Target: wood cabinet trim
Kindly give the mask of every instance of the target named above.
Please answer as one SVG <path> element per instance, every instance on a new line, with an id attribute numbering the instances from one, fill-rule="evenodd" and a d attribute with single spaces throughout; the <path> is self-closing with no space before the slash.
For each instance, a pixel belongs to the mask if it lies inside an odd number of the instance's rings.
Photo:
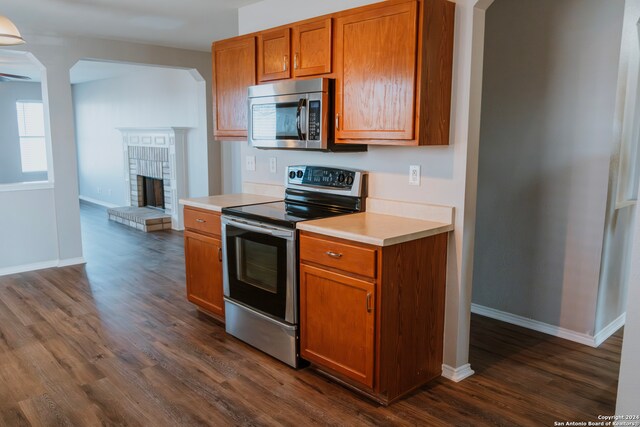
<path id="1" fill-rule="evenodd" d="M 308 360 L 325 366 L 353 380 L 370 388 L 373 387 L 374 372 L 375 336 L 375 288 L 373 284 L 345 275 L 306 265 L 300 265 L 300 324 L 301 330 L 300 337 L 300 344 L 301 356 Z M 309 311 L 306 303 L 309 284 L 307 274 L 337 283 L 344 286 L 360 290 L 371 296 L 372 307 L 370 312 L 366 315 L 365 330 L 360 332 L 364 334 L 365 347 L 363 350 L 365 358 L 363 372 L 351 367 L 345 362 L 331 359 L 331 356 L 323 355 L 320 350 L 309 349 L 308 332 L 309 323 L 308 319 Z M 364 311 L 368 309 L 363 305 L 359 310 Z M 314 308 L 325 307 L 321 305 L 315 305 Z M 355 306 L 352 310 L 358 310 Z M 344 329 L 339 332 L 345 333 Z"/>
<path id="2" fill-rule="evenodd" d="M 291 77 L 291 29 L 288 27 L 274 30 L 269 30 L 258 33 L 258 81 L 261 83 L 276 80 L 287 79 Z M 278 71 L 272 71 L 267 69 L 266 58 L 267 51 L 265 48 L 265 43 L 282 38 L 283 48 L 279 51 L 275 52 L 273 60 L 276 64 L 281 64 L 284 66 Z"/>
<path id="3" fill-rule="evenodd" d="M 184 217 L 185 229 L 202 234 L 206 234 L 216 237 L 221 237 L 221 215 L 220 213 L 208 210 L 184 206 Z"/>
<path id="4" fill-rule="evenodd" d="M 400 140 L 414 141 L 416 107 L 415 98 L 417 79 L 418 16 L 418 1 L 412 1 L 386 5 L 378 9 L 355 9 L 349 14 L 336 19 L 334 44 L 336 77 L 336 101 L 335 105 L 336 121 L 336 138 L 341 142 L 345 140 L 383 140 L 387 141 Z M 386 66 L 391 63 L 398 67 L 392 74 L 395 80 L 401 70 L 404 80 L 397 95 L 404 101 L 397 101 L 397 129 L 374 129 L 373 126 L 378 125 L 378 121 L 371 118 L 378 112 L 372 99 L 360 99 L 367 94 L 359 92 L 359 85 L 346 81 L 346 76 L 357 81 L 358 73 L 354 71 L 345 71 L 345 57 L 349 56 L 349 62 L 358 62 L 353 59 L 356 54 L 366 54 L 366 47 L 356 52 L 346 51 L 344 30 L 346 26 L 403 15 L 407 13 L 406 20 L 410 26 L 405 29 L 409 36 L 401 38 L 405 45 L 388 46 L 399 61 L 384 62 L 379 60 L 378 64 Z M 385 118 L 393 117 L 387 109 L 388 99 L 380 95 L 379 104 L 380 116 Z M 365 60 L 366 56 L 359 62 L 363 63 L 361 81 L 368 82 L 369 73 L 374 73 Z M 353 120 L 368 121 L 369 130 L 356 124 L 351 124 Z M 359 43 L 371 42 L 373 36 L 369 35 Z M 347 99 L 346 87 L 355 92 Z M 347 101 L 354 104 L 353 109 L 345 105 Z"/>
<path id="5" fill-rule="evenodd" d="M 184 235 L 186 282 L 187 299 L 205 310 L 214 314 L 224 319 L 224 307 L 222 287 L 222 264 L 220 256 L 222 249 L 222 244 L 220 239 L 187 230 Z M 196 258 L 196 254 L 191 250 L 193 241 L 212 246 L 217 253 L 212 253 L 210 259 L 203 265 L 204 259 Z M 196 289 L 196 283 L 201 287 L 203 286 L 202 281 L 206 281 L 208 276 L 211 280 L 206 286 L 210 289 Z M 202 277 L 202 269 L 207 269 L 211 274 L 206 277 Z M 199 292 L 204 293 L 204 295 L 198 295 Z M 196 263 L 200 263 L 200 265 L 193 265 Z"/>
<path id="6" fill-rule="evenodd" d="M 326 237 L 322 238 L 305 235 L 301 235 L 300 240 L 300 260 L 303 262 L 310 262 L 358 276 L 362 276 L 371 280 L 376 278 L 377 268 L 377 249 L 373 248 L 357 246 L 347 242 L 339 242 L 331 238 Z M 328 253 L 336 254 L 333 256 Z"/>
<path id="7" fill-rule="evenodd" d="M 298 24 L 293 27 L 292 46 L 292 51 L 293 77 L 301 77 L 317 75 L 328 74 L 332 72 L 333 55 L 333 19 L 329 17 L 325 19 L 317 19 L 311 22 Z M 324 58 L 324 64 L 306 67 L 303 66 L 306 54 L 303 50 L 301 40 L 302 34 L 308 31 L 319 31 L 323 31 L 323 40 L 320 40 L 318 47 L 314 46 L 315 50 L 319 51 Z"/>
<path id="8" fill-rule="evenodd" d="M 256 43 L 255 36 L 243 36 L 215 42 L 212 45 L 212 91 L 214 111 L 214 136 L 220 140 L 228 139 L 233 140 L 246 139 L 247 133 L 247 119 L 246 102 L 238 102 L 232 107 L 227 104 L 221 109 L 222 99 L 226 99 L 227 95 L 221 96 L 221 87 L 226 86 L 219 82 L 225 77 L 217 63 L 218 57 L 225 51 L 236 49 L 246 49 L 245 56 L 249 64 L 242 64 L 241 62 L 225 61 L 228 66 L 242 67 L 253 70 L 248 75 L 246 82 L 247 87 L 256 84 Z M 221 114 L 231 108 L 233 111 L 227 114 L 235 120 L 240 120 L 233 126 L 223 127 L 224 121 Z M 229 74 L 234 74 L 237 79 L 237 70 L 231 70 Z M 231 90 L 241 91 L 241 89 L 231 87 Z"/>

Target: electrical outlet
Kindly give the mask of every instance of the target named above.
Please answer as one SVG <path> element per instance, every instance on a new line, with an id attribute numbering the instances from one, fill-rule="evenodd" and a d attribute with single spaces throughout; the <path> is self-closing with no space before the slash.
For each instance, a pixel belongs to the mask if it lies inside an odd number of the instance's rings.
<path id="1" fill-rule="evenodd" d="M 420 173 L 421 167 L 418 165 L 412 165 L 410 166 L 409 175 L 409 185 L 417 186 L 421 185 L 420 184 L 421 171 Z"/>
<path id="2" fill-rule="evenodd" d="M 270 157 L 269 160 L 269 167 L 270 173 L 274 174 L 277 173 L 277 158 L 273 157 Z"/>
<path id="3" fill-rule="evenodd" d="M 255 171 L 256 169 L 256 160 L 255 156 L 246 156 L 246 170 L 249 171 Z"/>

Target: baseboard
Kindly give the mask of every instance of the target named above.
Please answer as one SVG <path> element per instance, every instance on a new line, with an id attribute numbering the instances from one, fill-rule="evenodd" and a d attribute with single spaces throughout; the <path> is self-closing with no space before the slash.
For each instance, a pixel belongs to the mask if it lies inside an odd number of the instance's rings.
<path id="1" fill-rule="evenodd" d="M 475 373 L 471 368 L 470 364 L 468 363 L 460 367 L 456 368 L 443 364 L 442 367 L 442 376 L 446 378 L 455 382 L 459 382 L 471 376 Z"/>
<path id="2" fill-rule="evenodd" d="M 62 267 L 71 266 L 75 265 L 86 264 L 86 260 L 82 257 L 78 257 L 76 258 L 72 258 L 61 260 L 58 261 L 57 267 Z"/>
<path id="3" fill-rule="evenodd" d="M 21 265 L 4 268 L 0 268 L 0 276 L 4 276 L 9 275 L 23 273 L 25 272 L 57 267 L 59 260 L 50 260 L 52 261 L 47 261 L 35 263 Z"/>
<path id="4" fill-rule="evenodd" d="M 33 271 L 51 268 L 71 266 L 74 265 L 85 264 L 86 262 L 82 256 L 77 258 L 73 258 L 62 260 L 54 260 L 35 263 L 27 264 L 16 266 L 4 268 L 0 268 L 0 276 L 3 276 Z"/>
<path id="5" fill-rule="evenodd" d="M 509 313 L 472 303 L 470 312 L 483 316 L 491 318 L 533 330 L 593 347 L 597 347 L 595 337 L 587 334 L 581 333 L 557 326 Z"/>
<path id="6" fill-rule="evenodd" d="M 625 325 L 626 319 L 626 313 L 624 313 L 617 318 L 595 335 L 594 339 L 596 348 L 604 342 L 612 335 Z"/>
<path id="7" fill-rule="evenodd" d="M 122 205 L 118 205 L 106 202 L 96 199 L 80 195 L 79 198 L 80 200 L 93 204 L 101 206 L 108 208 L 115 208 L 120 206 Z"/>

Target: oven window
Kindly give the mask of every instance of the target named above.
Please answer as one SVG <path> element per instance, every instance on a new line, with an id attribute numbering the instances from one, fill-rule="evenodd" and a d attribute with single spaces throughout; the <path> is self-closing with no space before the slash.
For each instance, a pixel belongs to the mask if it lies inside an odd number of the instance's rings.
<path id="1" fill-rule="evenodd" d="M 277 268 L 278 264 L 278 258 L 277 247 L 257 242 L 236 237 L 237 259 L 237 275 L 238 279 L 245 283 L 276 295 L 277 291 L 278 272 Z"/>
<path id="2" fill-rule="evenodd" d="M 254 140 L 258 140 L 291 139 L 298 140 L 297 123 L 297 103 L 275 103 L 271 104 L 260 104 L 252 106 L 252 136 Z"/>

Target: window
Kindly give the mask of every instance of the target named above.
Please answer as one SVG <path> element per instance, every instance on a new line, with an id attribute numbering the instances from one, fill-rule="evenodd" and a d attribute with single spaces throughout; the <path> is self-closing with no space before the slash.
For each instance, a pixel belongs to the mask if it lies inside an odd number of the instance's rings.
<path id="1" fill-rule="evenodd" d="M 16 105 L 20 145 L 22 173 L 47 171 L 47 161 L 43 104 L 41 101 L 17 101 Z"/>

